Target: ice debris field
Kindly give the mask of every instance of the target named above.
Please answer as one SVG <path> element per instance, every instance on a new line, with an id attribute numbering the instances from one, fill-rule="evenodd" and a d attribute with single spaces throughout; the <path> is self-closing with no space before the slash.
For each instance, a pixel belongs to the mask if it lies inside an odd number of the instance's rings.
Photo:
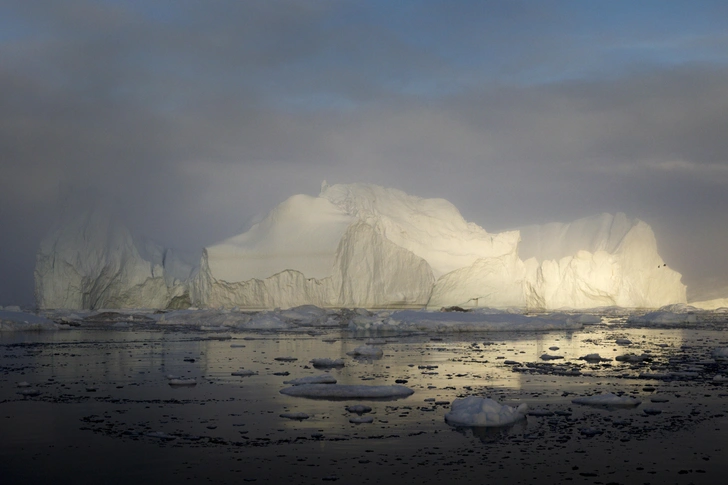
<path id="1" fill-rule="evenodd" d="M 86 473 L 152 483 L 167 475 L 234 483 L 239 481 L 401 483 L 402 477 L 421 483 L 492 480 L 549 483 L 716 483 L 728 472 L 724 457 L 728 424 L 728 310 L 708 311 L 682 304 L 644 312 L 608 307 L 583 311 L 532 313 L 522 310 L 448 308 L 443 311 L 324 309 L 312 305 L 260 312 L 237 310 L 46 310 L 33 315 L 12 307 L 0 310 L 0 415 L 3 419 L 2 472 L 11 482 L 48 480 L 81 453 L 92 463 Z M 145 455 L 141 477 L 113 457 Z M 54 454 L 44 452 L 47 442 L 54 442 Z"/>

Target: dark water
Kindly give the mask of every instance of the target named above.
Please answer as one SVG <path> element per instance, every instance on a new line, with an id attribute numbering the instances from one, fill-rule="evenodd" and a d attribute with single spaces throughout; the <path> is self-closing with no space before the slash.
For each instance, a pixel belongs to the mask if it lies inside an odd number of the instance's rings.
<path id="1" fill-rule="evenodd" d="M 459 335 L 388 337 L 381 360 L 355 360 L 345 353 L 365 342 L 337 330 L 321 335 L 236 332 L 227 340 L 199 331 L 162 331 L 149 327 L 112 330 L 83 329 L 60 332 L 0 334 L 0 483 L 156 483 L 167 481 L 194 483 L 320 483 L 326 481 L 351 483 L 718 483 L 725 478 L 728 466 L 728 388 L 710 381 L 715 374 L 728 374 L 726 364 L 708 362 L 713 347 L 728 346 L 725 331 L 649 329 L 596 326 L 577 332 L 466 334 Z M 311 358 L 344 358 L 346 367 L 329 371 L 343 384 L 389 385 L 400 379 L 416 393 L 399 400 L 314 400 L 280 395 L 285 380 L 323 373 L 309 365 Z M 487 396 L 507 404 L 560 412 L 549 416 L 529 416 L 526 421 L 505 429 L 457 429 L 444 423 L 450 401 L 469 395 Z M 598 392 L 626 393 L 643 401 L 632 409 L 603 409 L 572 404 L 572 398 Z M 606 358 L 648 352 L 650 361 L 633 364 L 616 361 L 591 365 L 577 358 L 594 351 Z M 372 407 L 372 424 L 352 424 L 346 406 L 361 403 Z M 195 387 L 170 387 L 167 374 L 196 379 Z M 639 378 L 642 373 L 690 372 L 659 380 Z M 27 397 L 18 394 L 21 380 L 30 383 L 41 394 Z M 305 412 L 310 418 L 296 421 L 279 416 L 289 412 Z M 242 367 L 258 372 L 249 378 L 230 375 Z M 544 352 L 565 358 L 546 362 L 539 358 Z M 617 346 L 615 338 L 629 338 L 633 345 Z M 504 365 L 505 360 L 519 361 L 523 366 Z M 292 356 L 296 361 L 275 360 Z"/>

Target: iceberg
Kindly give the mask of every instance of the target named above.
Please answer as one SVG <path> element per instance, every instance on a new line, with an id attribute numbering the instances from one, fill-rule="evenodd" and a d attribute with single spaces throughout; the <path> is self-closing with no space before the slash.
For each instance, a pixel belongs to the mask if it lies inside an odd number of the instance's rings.
<path id="1" fill-rule="evenodd" d="M 35 277 L 35 296 L 38 307 L 44 309 L 152 308 L 190 307 L 186 284 L 194 271 L 194 266 L 178 253 L 141 238 L 135 238 L 128 227 L 99 207 L 86 210 L 79 214 L 65 213 L 57 225 L 43 241 L 36 256 Z"/>
<path id="2" fill-rule="evenodd" d="M 171 250 L 134 236 L 124 225 L 95 209 L 65 220 L 42 242 L 36 262 L 36 297 L 39 308 L 89 309 L 104 308 L 233 308 L 251 310 L 299 307 L 297 318 L 315 325 L 329 318 L 324 311 L 311 312 L 305 305 L 326 308 L 434 309 L 457 307 L 525 308 L 529 310 L 580 309 L 610 306 L 656 308 L 686 301 L 686 289 L 679 274 L 667 266 L 658 253 L 654 234 L 648 224 L 621 214 L 603 214 L 567 223 L 554 223 L 494 233 L 464 219 L 455 206 L 443 199 L 424 199 L 397 190 L 368 184 L 329 184 L 323 182 L 319 196 L 293 195 L 246 231 L 204 248 L 197 266 Z M 276 326 L 278 322 L 253 319 L 249 325 Z"/>

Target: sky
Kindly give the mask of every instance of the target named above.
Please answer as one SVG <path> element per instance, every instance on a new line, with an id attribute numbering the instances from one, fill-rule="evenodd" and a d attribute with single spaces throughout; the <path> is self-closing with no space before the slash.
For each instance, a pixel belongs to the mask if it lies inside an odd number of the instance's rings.
<path id="1" fill-rule="evenodd" d="M 688 295 L 705 295 L 728 286 L 728 5 L 727 1 L 570 1 L 250 0 L 95 0 L 3 0 L 0 11 L 0 305 L 32 305 L 34 256 L 68 194 L 94 192 L 118 211 L 131 229 L 169 247 L 194 251 L 242 231 L 254 217 L 295 194 L 317 195 L 323 180 L 333 183 L 367 182 L 397 188 L 416 196 L 445 198 L 457 206 L 465 218 L 493 232 L 524 225 L 568 221 L 604 212 L 623 212 L 653 226 L 660 254 L 688 285 Z"/>

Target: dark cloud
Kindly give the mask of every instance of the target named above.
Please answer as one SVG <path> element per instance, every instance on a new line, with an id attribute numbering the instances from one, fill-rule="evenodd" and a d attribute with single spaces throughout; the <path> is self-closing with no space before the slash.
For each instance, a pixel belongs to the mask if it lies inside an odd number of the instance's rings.
<path id="1" fill-rule="evenodd" d="M 728 205 L 728 66 L 724 2 L 703 2 L 700 10 L 679 2 L 612 3 L 613 9 L 581 8 L 581 2 L 352 2 L 333 1 L 197 2 L 85 1 L 62 2 L 6 2 L 0 24 L 0 223 L 3 229 L 0 236 L 0 304 L 31 301 L 34 250 L 55 217 L 60 194 L 90 188 L 100 193 L 138 230 L 167 245 L 193 250 L 240 231 L 249 219 L 295 193 L 317 193 L 320 182 L 368 182 L 397 187 L 419 196 L 447 198 L 487 230 L 622 211 L 652 223 L 665 256 L 691 285 L 727 274 L 725 209 Z"/>

